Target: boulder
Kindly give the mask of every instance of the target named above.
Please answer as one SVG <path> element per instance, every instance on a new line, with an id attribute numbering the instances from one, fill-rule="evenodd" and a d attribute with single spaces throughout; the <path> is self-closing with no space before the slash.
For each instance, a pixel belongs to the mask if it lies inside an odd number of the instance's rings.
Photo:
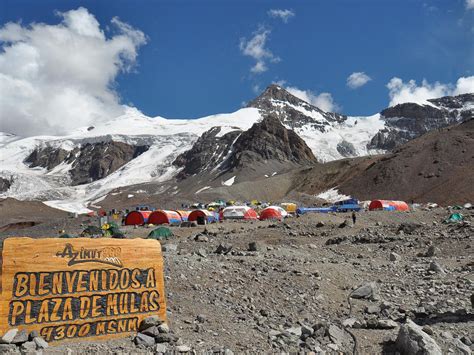
<path id="1" fill-rule="evenodd" d="M 8 344 L 12 343 L 13 339 L 14 339 L 18 332 L 18 329 L 14 328 L 16 329 L 11 329 L 6 332 L 2 337 L 0 340 L 0 343 L 4 344 Z"/>
<path id="2" fill-rule="evenodd" d="M 355 289 L 350 295 L 351 298 L 360 299 L 366 299 L 377 300 L 379 299 L 377 286 L 375 282 L 367 282 Z"/>
<path id="3" fill-rule="evenodd" d="M 442 355 L 442 352 L 440 348 L 433 338 L 423 331 L 422 328 L 410 320 L 407 320 L 407 323 L 401 326 L 396 340 L 396 346 L 397 350 L 405 354 L 439 355 Z"/>
<path id="4" fill-rule="evenodd" d="M 142 333 L 138 333 L 134 340 L 136 345 L 143 345 L 147 347 L 150 347 L 155 345 L 155 339 L 152 337 Z"/>

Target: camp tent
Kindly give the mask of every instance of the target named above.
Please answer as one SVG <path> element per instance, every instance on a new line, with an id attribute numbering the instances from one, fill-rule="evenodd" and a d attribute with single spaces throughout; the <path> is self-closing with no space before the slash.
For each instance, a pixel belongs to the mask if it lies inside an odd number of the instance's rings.
<path id="1" fill-rule="evenodd" d="M 188 217 L 188 221 L 192 222 L 195 221 L 199 224 L 204 224 L 217 222 L 219 219 L 219 215 L 216 213 L 206 210 L 195 210 L 190 213 Z"/>
<path id="2" fill-rule="evenodd" d="M 296 213 L 297 207 L 298 206 L 294 203 L 281 203 L 281 206 L 286 212 L 291 213 Z"/>
<path id="3" fill-rule="evenodd" d="M 286 217 L 288 213 L 281 207 L 277 206 L 269 206 L 261 211 L 260 214 L 260 220 L 281 220 L 285 217 Z"/>
<path id="4" fill-rule="evenodd" d="M 460 213 L 453 213 L 443 222 L 448 223 L 452 223 L 459 222 L 463 221 L 464 218 L 462 214 Z"/>
<path id="5" fill-rule="evenodd" d="M 161 226 L 161 227 L 155 229 L 150 232 L 148 236 L 149 239 L 158 239 L 156 240 L 166 239 L 172 236 L 173 236 L 173 234 L 169 228 Z"/>
<path id="6" fill-rule="evenodd" d="M 386 210 L 391 211 L 389 210 L 404 211 L 408 211 L 409 207 L 407 203 L 402 201 L 382 200 L 372 200 L 370 204 L 369 205 L 369 209 L 370 211 L 377 210 Z"/>
<path id="7" fill-rule="evenodd" d="M 163 210 L 157 210 L 150 214 L 148 221 L 149 224 L 159 225 L 162 224 L 180 224 L 182 221 L 181 216 L 177 211 Z"/>
<path id="8" fill-rule="evenodd" d="M 222 214 L 223 219 L 235 219 L 254 220 L 258 219 L 258 215 L 256 211 L 251 208 L 247 206 L 230 206 L 223 209 Z"/>
<path id="9" fill-rule="evenodd" d="M 191 211 L 179 210 L 175 211 L 180 215 L 182 223 L 183 222 L 188 221 L 189 213 L 190 215 Z"/>
<path id="10" fill-rule="evenodd" d="M 132 211 L 127 214 L 127 215 L 125 219 L 125 225 L 142 225 L 149 222 L 148 221 L 149 217 L 152 212 L 150 211 Z"/>

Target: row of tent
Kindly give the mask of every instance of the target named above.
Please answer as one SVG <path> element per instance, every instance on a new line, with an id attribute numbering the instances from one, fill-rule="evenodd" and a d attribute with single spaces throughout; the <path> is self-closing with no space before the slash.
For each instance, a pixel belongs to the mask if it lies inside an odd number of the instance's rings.
<path id="1" fill-rule="evenodd" d="M 163 224 L 178 225 L 184 222 L 195 222 L 198 224 L 205 224 L 217 222 L 221 220 L 258 220 L 267 220 L 271 219 L 276 220 L 281 220 L 287 216 L 286 210 L 278 206 L 270 206 L 262 210 L 259 215 L 254 209 L 247 206 L 229 206 L 220 211 L 219 213 L 203 209 L 193 210 L 195 211 L 169 210 L 143 211 L 132 211 L 127 214 L 124 221 L 124 225 L 141 225 L 148 224 L 159 225 Z"/>

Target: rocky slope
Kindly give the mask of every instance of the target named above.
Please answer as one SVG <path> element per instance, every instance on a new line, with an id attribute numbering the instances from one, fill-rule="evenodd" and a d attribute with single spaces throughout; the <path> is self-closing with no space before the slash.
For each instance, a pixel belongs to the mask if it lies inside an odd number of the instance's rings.
<path id="1" fill-rule="evenodd" d="M 412 103 L 407 103 L 401 104 L 385 109 L 381 113 L 387 125 L 375 135 L 371 140 L 368 147 L 374 149 L 378 149 L 391 150 L 405 143 L 430 131 L 468 120 L 474 118 L 474 94 L 466 94 L 453 97 L 449 96 L 437 99 L 428 100 L 429 104 L 423 105 Z"/>
<path id="2" fill-rule="evenodd" d="M 42 167 L 49 171 L 55 168 L 61 164 L 69 165 L 68 173 L 71 180 L 71 185 L 79 185 L 89 183 L 103 178 L 111 174 L 150 148 L 145 145 L 135 146 L 121 142 L 112 142 L 88 143 L 76 147 L 72 150 L 68 151 L 58 147 L 38 147 L 24 160 L 31 168 L 38 167 Z"/>
<path id="3" fill-rule="evenodd" d="M 474 201 L 474 141 L 474 120 L 472 119 L 464 123 L 428 133 L 398 148 L 392 153 L 376 159 L 360 174 L 340 184 L 340 190 L 345 193 L 353 194 L 362 199 L 372 199 L 376 198 L 397 199 L 420 202 L 435 202 L 445 204 L 456 204 Z"/>

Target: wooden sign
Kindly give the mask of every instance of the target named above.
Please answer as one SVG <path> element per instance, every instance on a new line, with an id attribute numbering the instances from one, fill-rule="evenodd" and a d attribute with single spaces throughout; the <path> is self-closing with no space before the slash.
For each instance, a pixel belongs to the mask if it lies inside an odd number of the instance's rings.
<path id="1" fill-rule="evenodd" d="M 47 342 L 58 342 L 80 338 L 92 340 L 126 336 L 137 331 L 141 320 L 149 315 L 158 315 L 162 320 L 166 321 L 166 310 L 163 275 L 163 263 L 160 244 L 157 240 L 137 239 L 129 240 L 104 238 L 100 239 L 78 238 L 65 239 L 53 238 L 42 239 L 20 238 L 9 238 L 4 241 L 2 253 L 0 311 L 0 334 L 4 334 L 8 329 L 17 328 L 29 331 L 37 330 Z"/>

